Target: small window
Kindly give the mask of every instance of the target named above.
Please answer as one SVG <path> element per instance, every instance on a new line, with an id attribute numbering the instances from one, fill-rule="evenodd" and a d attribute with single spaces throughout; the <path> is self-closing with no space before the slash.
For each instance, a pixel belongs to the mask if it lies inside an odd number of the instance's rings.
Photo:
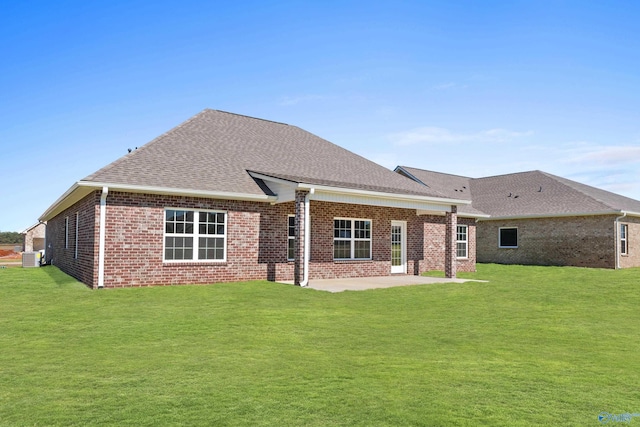
<path id="1" fill-rule="evenodd" d="M 166 209 L 165 214 L 165 231 L 164 236 L 165 240 L 164 261 L 226 261 L 226 213 L 214 211 L 199 211 L 172 209 Z"/>
<path id="2" fill-rule="evenodd" d="M 518 248 L 518 229 L 514 227 L 512 228 L 499 228 L 499 248 Z"/>
<path id="3" fill-rule="evenodd" d="M 288 252 L 287 259 L 290 261 L 295 259 L 295 215 L 288 215 Z"/>
<path id="4" fill-rule="evenodd" d="M 65 249 L 68 249 L 69 247 L 69 218 L 67 217 L 65 217 L 64 231 L 65 235 Z"/>
<path id="5" fill-rule="evenodd" d="M 78 257 L 78 242 L 79 236 L 78 238 L 79 226 L 79 213 L 75 213 L 75 234 L 74 239 L 75 237 L 74 248 L 74 258 L 77 259 Z"/>
<path id="6" fill-rule="evenodd" d="M 371 220 L 355 219 L 334 219 L 334 259 L 371 259 Z"/>
<path id="7" fill-rule="evenodd" d="M 628 241 L 627 237 L 628 233 L 628 226 L 625 224 L 621 224 L 620 227 L 620 253 L 623 255 L 628 255 Z"/>
<path id="8" fill-rule="evenodd" d="M 457 258 L 468 258 L 468 226 L 464 225 L 458 225 L 456 235 L 456 252 Z"/>

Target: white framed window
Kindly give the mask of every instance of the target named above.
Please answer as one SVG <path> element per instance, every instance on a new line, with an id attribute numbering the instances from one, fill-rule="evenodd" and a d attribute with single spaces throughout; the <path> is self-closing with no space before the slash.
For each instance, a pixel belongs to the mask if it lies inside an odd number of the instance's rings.
<path id="1" fill-rule="evenodd" d="M 367 219 L 334 218 L 334 259 L 338 260 L 355 259 L 371 259 L 371 220 Z"/>
<path id="2" fill-rule="evenodd" d="M 227 213 L 222 211 L 204 210 L 196 210 L 165 208 L 164 249 L 164 261 L 174 262 L 187 261 L 226 261 L 226 231 Z"/>
<path id="3" fill-rule="evenodd" d="M 288 245 L 287 260 L 291 261 L 295 259 L 295 215 L 288 215 Z"/>
<path id="4" fill-rule="evenodd" d="M 65 249 L 68 249 L 69 247 L 69 218 L 67 217 L 65 217 L 64 231 L 65 235 Z"/>
<path id="5" fill-rule="evenodd" d="M 620 254 L 623 255 L 628 255 L 628 226 L 625 224 L 620 224 Z"/>
<path id="6" fill-rule="evenodd" d="M 518 248 L 518 227 L 500 227 L 499 230 L 499 248 Z"/>
<path id="7" fill-rule="evenodd" d="M 457 258 L 465 259 L 468 258 L 468 225 L 457 225 L 456 234 L 456 254 Z"/>
<path id="8" fill-rule="evenodd" d="M 79 236 L 78 238 L 79 226 L 79 213 L 75 213 L 75 226 L 74 247 L 74 258 L 77 259 L 78 257 L 78 242 Z"/>

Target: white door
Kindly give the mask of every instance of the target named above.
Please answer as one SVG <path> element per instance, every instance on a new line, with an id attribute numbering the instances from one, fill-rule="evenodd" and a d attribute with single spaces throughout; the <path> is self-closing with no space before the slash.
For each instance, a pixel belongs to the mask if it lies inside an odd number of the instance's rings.
<path id="1" fill-rule="evenodd" d="M 406 252 L 406 221 L 391 221 L 391 273 L 393 274 L 400 273 L 405 275 L 407 271 Z"/>

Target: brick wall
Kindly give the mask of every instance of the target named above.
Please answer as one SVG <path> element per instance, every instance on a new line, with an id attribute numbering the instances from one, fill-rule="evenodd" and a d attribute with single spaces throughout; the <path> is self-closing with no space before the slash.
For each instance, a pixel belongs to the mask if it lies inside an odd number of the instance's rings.
<path id="1" fill-rule="evenodd" d="M 47 222 L 46 231 L 46 240 L 45 257 L 46 263 L 56 265 L 68 274 L 89 285 L 97 282 L 97 255 L 98 251 L 97 228 L 97 214 L 99 207 L 99 196 L 97 191 L 84 198 L 73 206 Z M 65 218 L 68 218 L 68 247 L 65 248 Z M 78 216 L 77 258 L 75 258 L 76 252 L 76 212 Z"/>
<path id="2" fill-rule="evenodd" d="M 288 215 L 295 213 L 294 202 L 273 205 L 261 203 L 114 192 L 108 194 L 106 212 L 106 233 L 104 282 L 106 287 L 120 287 L 181 284 L 198 284 L 259 279 L 276 280 L 294 280 L 294 261 L 287 261 L 288 233 Z M 407 240 L 408 274 L 416 274 L 433 269 L 444 270 L 445 216 L 417 216 L 414 209 L 387 208 L 313 201 L 310 205 L 311 213 L 311 239 L 310 278 L 358 277 L 390 274 L 391 238 L 391 220 L 407 221 Z M 62 269 L 92 287 L 97 287 L 99 215 L 99 193 L 95 192 L 49 222 L 47 237 L 52 246 L 46 256 Z M 167 207 L 191 209 L 223 210 L 227 212 L 227 260 L 223 262 L 163 262 L 163 243 L 164 211 Z M 372 219 L 372 245 L 373 259 L 366 261 L 333 261 L 333 221 L 335 217 Z M 469 224 L 469 259 L 458 261 L 457 271 L 475 271 L 475 221 L 459 218 L 457 222 Z M 70 244 L 75 240 L 75 212 L 80 212 L 79 259 L 73 259 L 74 248 L 64 249 L 64 217 L 69 216 Z"/>
<path id="3" fill-rule="evenodd" d="M 487 263 L 575 266 L 584 267 L 615 268 L 615 247 L 614 226 L 615 216 L 582 216 L 578 217 L 543 218 L 511 220 L 479 221 L 477 225 L 477 262 Z M 498 248 L 498 231 L 500 227 L 518 227 L 518 248 Z"/>
<path id="4" fill-rule="evenodd" d="M 624 268 L 635 267 L 640 267 L 640 218 L 636 217 L 625 217 L 620 220 L 620 223 L 628 225 L 628 255 L 622 255 L 620 258 L 620 267 Z"/>

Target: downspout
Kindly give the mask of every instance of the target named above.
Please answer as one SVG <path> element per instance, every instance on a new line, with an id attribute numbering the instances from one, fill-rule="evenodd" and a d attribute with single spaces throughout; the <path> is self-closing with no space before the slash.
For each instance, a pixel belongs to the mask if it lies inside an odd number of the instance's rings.
<path id="1" fill-rule="evenodd" d="M 108 194 L 108 187 L 104 186 L 102 192 L 100 199 L 100 211 L 99 234 L 99 251 L 98 258 L 99 262 L 98 269 L 98 288 L 104 288 L 104 272 L 105 250 L 106 219 L 106 201 Z"/>
<path id="2" fill-rule="evenodd" d="M 619 240 L 620 234 L 620 227 L 619 220 L 627 216 L 627 212 L 621 212 L 624 214 L 616 218 L 615 223 L 615 229 L 614 234 L 615 244 L 616 252 L 615 250 L 616 260 L 616 269 L 620 269 L 620 244 Z"/>
<path id="3" fill-rule="evenodd" d="M 309 192 L 305 195 L 304 208 L 305 212 L 304 229 L 304 247 L 303 280 L 300 284 L 301 287 L 305 287 L 308 286 L 309 278 L 309 268 L 310 246 L 310 236 L 311 232 L 310 227 L 310 195 L 314 194 L 314 188 L 311 188 Z"/>

